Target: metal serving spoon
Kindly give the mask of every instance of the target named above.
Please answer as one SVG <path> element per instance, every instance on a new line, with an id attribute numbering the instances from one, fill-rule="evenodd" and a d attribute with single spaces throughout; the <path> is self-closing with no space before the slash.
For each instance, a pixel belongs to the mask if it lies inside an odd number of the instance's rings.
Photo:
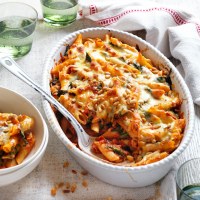
<path id="1" fill-rule="evenodd" d="M 90 155 L 99 159 L 100 159 L 92 153 L 90 148 L 92 143 L 95 139 L 95 137 L 92 137 L 88 135 L 80 124 L 68 110 L 53 97 L 46 92 L 28 76 L 10 56 L 0 52 L 0 64 L 14 75 L 27 84 L 33 88 L 39 93 L 61 113 L 62 113 L 65 118 L 69 121 L 74 128 L 77 134 L 78 139 L 78 143 L 81 150 Z"/>

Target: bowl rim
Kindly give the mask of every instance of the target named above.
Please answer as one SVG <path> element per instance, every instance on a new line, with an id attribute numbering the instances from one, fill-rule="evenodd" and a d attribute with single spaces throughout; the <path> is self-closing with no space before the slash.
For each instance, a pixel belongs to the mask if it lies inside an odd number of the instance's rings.
<path id="1" fill-rule="evenodd" d="M 0 90 L 5 90 L 5 91 L 13 94 L 21 98 L 29 104 L 38 114 L 40 118 L 41 121 L 42 119 L 42 126 L 44 131 L 42 132 L 44 133 L 42 141 L 39 147 L 36 151 L 32 156 L 28 158 L 18 165 L 12 167 L 0 169 L 0 175 L 4 175 L 20 169 L 29 164 L 34 159 L 38 156 L 45 146 L 44 146 L 47 142 L 48 144 L 49 134 L 48 129 L 45 121 L 42 116 L 40 112 L 34 104 L 24 96 L 13 90 L 9 89 L 5 87 L 0 86 Z"/>
<path id="2" fill-rule="evenodd" d="M 183 88 L 186 96 L 183 98 L 187 100 L 189 117 L 187 131 L 187 136 L 184 141 L 183 140 L 177 149 L 173 151 L 170 155 L 163 159 L 159 161 L 150 164 L 139 166 L 130 167 L 126 166 L 118 166 L 114 164 L 109 164 L 102 161 L 98 160 L 87 154 L 82 151 L 74 145 L 71 142 L 65 135 L 61 128 L 54 123 L 53 123 L 55 116 L 49 104 L 46 100 L 43 101 L 43 105 L 46 116 L 52 128 L 58 137 L 62 142 L 71 152 L 87 161 L 96 166 L 104 168 L 109 168 L 109 170 L 120 171 L 124 170 L 137 171 L 143 172 L 144 171 L 151 170 L 167 163 L 171 162 L 185 150 L 189 143 L 191 139 L 193 134 L 194 122 L 194 107 L 191 95 L 189 90 L 184 80 L 178 71 L 168 58 L 166 57 L 158 50 L 152 45 L 139 37 L 130 33 L 116 29 L 110 28 L 98 27 L 93 28 L 88 28 L 79 30 L 69 34 L 64 37 L 55 45 L 48 56 L 47 54 L 45 65 L 43 71 L 42 85 L 45 90 L 50 94 L 49 85 L 47 82 L 47 78 L 49 80 L 50 76 L 49 72 L 52 67 L 51 65 L 52 59 L 54 59 L 59 50 L 66 42 L 66 41 L 74 38 L 79 34 L 83 34 L 88 32 L 97 31 L 107 31 L 117 34 L 117 33 L 121 34 L 126 35 L 133 38 L 148 47 L 148 49 L 161 58 L 165 63 L 173 72 L 178 80 L 180 84 Z"/>

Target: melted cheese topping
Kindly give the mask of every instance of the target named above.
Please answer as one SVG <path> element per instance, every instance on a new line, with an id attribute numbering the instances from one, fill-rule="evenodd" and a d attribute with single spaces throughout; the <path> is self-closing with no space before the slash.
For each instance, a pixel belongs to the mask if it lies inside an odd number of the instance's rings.
<path id="1" fill-rule="evenodd" d="M 10 113 L 0 113 L 0 169 L 10 167 L 21 163 L 25 158 L 31 150 L 35 142 L 35 138 L 31 131 L 31 130 L 33 126 L 33 120 L 31 117 L 24 115 L 18 115 Z"/>
<path id="2" fill-rule="evenodd" d="M 2 145 L 6 144 L 9 140 L 9 131 L 8 127 L 0 127 L 0 145 Z"/>
<path id="3" fill-rule="evenodd" d="M 184 119 L 181 119 L 179 110 L 181 102 L 177 92 L 171 90 L 171 81 L 168 72 L 158 66 L 154 66 L 151 60 L 147 59 L 136 48 L 123 43 L 116 38 L 106 35 L 105 40 L 88 38 L 84 42 L 81 35 L 79 35 L 68 51 L 66 56 L 62 57 L 61 61 L 52 70 L 51 90 L 53 95 L 74 115 L 81 124 L 87 126 L 93 134 L 104 136 L 105 134 L 106 143 L 112 143 L 113 138 L 117 139 L 124 156 L 124 146 L 128 145 L 129 149 L 127 154 L 136 155 L 135 163 L 140 163 L 145 156 L 152 152 L 154 157 L 158 153 L 160 157 L 164 156 L 163 152 L 171 153 L 178 145 L 182 137 L 181 135 L 185 125 Z M 103 153 L 102 146 L 96 142 L 95 145 L 104 156 L 109 160 L 107 153 Z M 121 140 L 122 134 L 127 134 L 126 142 Z M 115 157 L 109 159 L 117 162 Z M 108 148 L 113 150 L 113 146 Z M 145 157 L 145 162 L 149 159 L 149 155 L 147 160 Z M 173 110 L 177 110 L 175 114 Z"/>

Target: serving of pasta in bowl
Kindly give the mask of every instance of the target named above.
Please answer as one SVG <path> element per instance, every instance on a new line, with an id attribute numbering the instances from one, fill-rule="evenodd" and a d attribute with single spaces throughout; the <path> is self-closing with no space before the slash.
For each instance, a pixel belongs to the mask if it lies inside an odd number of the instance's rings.
<path id="1" fill-rule="evenodd" d="M 21 95 L 11 90 L 1 87 L 0 88 L 0 152 L 0 186 L 4 186 L 15 182 L 21 179 L 28 174 L 38 165 L 42 158 L 46 149 L 48 141 L 48 130 L 45 122 L 42 116 L 37 108 L 27 99 Z"/>
<path id="2" fill-rule="evenodd" d="M 139 187 L 148 185 L 157 181 L 161 178 L 169 171 L 178 155 L 186 148 L 192 136 L 193 123 L 194 119 L 194 112 L 192 100 L 190 93 L 183 79 L 171 62 L 166 57 L 150 44 L 136 36 L 132 34 L 117 30 L 104 28 L 89 28 L 72 33 L 61 40 L 48 56 L 45 67 L 43 81 L 45 89 L 73 115 L 89 135 L 96 137 L 90 148 L 93 156 L 83 152 L 78 148 L 77 136 L 75 131 L 68 120 L 63 117 L 58 111 L 46 102 L 44 102 L 44 108 L 48 119 L 53 129 L 59 138 L 80 164 L 84 168 L 99 179 L 111 184 L 123 187 Z"/>

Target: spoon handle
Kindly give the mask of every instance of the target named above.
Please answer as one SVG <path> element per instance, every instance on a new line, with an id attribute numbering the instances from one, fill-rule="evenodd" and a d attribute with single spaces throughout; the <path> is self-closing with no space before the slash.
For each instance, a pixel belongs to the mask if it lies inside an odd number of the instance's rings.
<path id="1" fill-rule="evenodd" d="M 13 59 L 8 56 L 5 55 L 0 57 L 0 64 L 1 64 L 9 71 L 14 75 L 27 84 L 33 88 L 38 92 L 50 103 L 58 110 L 63 114 L 72 125 L 76 131 L 78 135 L 78 140 L 79 138 L 82 142 L 83 143 L 87 145 L 89 136 L 87 136 L 87 135 L 82 127 L 79 123 L 74 117 L 66 108 L 50 95 L 46 92 L 37 84 L 25 73 Z"/>

